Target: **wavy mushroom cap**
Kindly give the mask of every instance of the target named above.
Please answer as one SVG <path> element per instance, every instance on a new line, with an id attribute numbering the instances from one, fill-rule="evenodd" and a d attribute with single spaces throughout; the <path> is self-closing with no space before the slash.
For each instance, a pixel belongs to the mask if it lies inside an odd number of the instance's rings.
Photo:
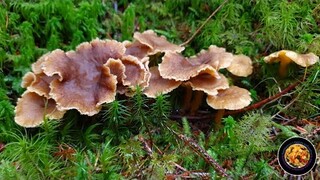
<path id="1" fill-rule="evenodd" d="M 15 108 L 15 122 L 21 126 L 26 127 L 35 127 L 39 125 L 44 122 L 44 117 L 46 117 L 50 119 L 58 119 L 62 118 L 65 112 L 66 111 L 59 111 L 56 107 L 56 102 L 52 99 L 48 99 L 42 96 L 40 96 L 36 93 L 27 91 L 22 95 L 22 97 L 18 99 L 17 104 Z"/>
<path id="2" fill-rule="evenodd" d="M 33 63 L 31 67 L 34 74 L 39 74 L 43 73 L 43 69 L 42 68 L 43 64 L 50 53 L 45 53 L 47 54 L 42 55 L 37 61 Z"/>
<path id="3" fill-rule="evenodd" d="M 138 41 L 131 42 L 129 41 L 124 41 L 123 43 L 126 49 L 125 54 L 126 55 L 131 55 L 135 57 L 136 57 L 142 61 L 144 61 L 149 60 L 147 59 L 149 58 L 145 59 L 152 50 L 149 46 L 143 44 Z"/>
<path id="4" fill-rule="evenodd" d="M 251 59 L 247 56 L 240 54 L 242 55 L 234 55 L 233 60 L 230 66 L 226 68 L 226 69 L 234 75 L 244 77 L 246 77 L 253 73 L 253 68 Z"/>
<path id="5" fill-rule="evenodd" d="M 234 110 L 241 109 L 249 105 L 252 100 L 250 96 L 250 92 L 248 90 L 235 86 L 231 86 L 231 87 L 224 90 L 220 90 L 217 95 L 213 96 L 208 95 L 207 100 L 207 104 L 213 108 L 216 109 L 221 109 Z"/>
<path id="6" fill-rule="evenodd" d="M 129 55 L 127 56 L 123 56 L 121 59 L 122 62 L 125 67 L 125 72 L 124 72 L 126 77 L 123 84 L 126 86 L 133 87 L 143 84 L 145 82 L 147 74 L 148 73 L 147 70 L 142 62 L 137 58 L 133 56 Z"/>
<path id="7" fill-rule="evenodd" d="M 115 99 L 116 91 L 117 77 L 111 74 L 109 67 L 104 65 L 110 58 L 117 59 L 122 57 L 125 51 L 123 44 L 115 41 L 110 41 L 94 40 L 89 43 L 83 43 L 78 46 L 75 51 L 69 51 L 65 53 L 60 50 L 53 51 L 47 58 L 42 67 L 45 74 L 49 76 L 58 75 L 59 79 L 53 80 L 50 85 L 51 90 L 49 94 L 57 103 L 57 107 L 61 110 L 77 109 L 82 114 L 88 115 L 90 116 L 98 113 L 101 108 L 101 104 L 111 102 Z"/>
<path id="8" fill-rule="evenodd" d="M 218 70 L 229 67 L 230 66 L 232 61 L 233 61 L 233 57 L 232 53 L 226 52 L 226 49 L 224 48 L 218 47 L 214 45 L 210 45 L 212 46 L 209 46 L 208 50 L 201 50 L 200 53 L 197 54 L 189 59 L 190 62 L 196 65 L 203 64 L 208 64 Z"/>
<path id="9" fill-rule="evenodd" d="M 280 50 L 282 51 L 275 52 L 271 54 L 268 56 L 264 57 L 264 61 L 267 63 L 271 63 L 284 61 L 287 63 L 291 62 L 292 61 L 299 65 L 303 67 L 307 67 L 312 65 L 319 61 L 319 57 L 317 56 L 313 53 L 304 54 L 300 54 L 296 52 L 288 50 Z"/>
<path id="10" fill-rule="evenodd" d="M 151 75 L 149 83 L 149 85 L 146 89 L 145 87 L 144 93 L 147 97 L 154 98 L 159 95 L 162 94 L 166 94 L 172 91 L 178 87 L 182 82 L 180 81 L 165 79 L 163 79 L 160 75 L 158 68 L 159 67 L 151 67 L 150 70 Z"/>
<path id="11" fill-rule="evenodd" d="M 49 98 L 50 86 L 49 88 L 50 84 L 53 80 L 58 78 L 58 76 L 47 76 L 46 74 L 42 73 L 37 74 L 30 72 L 29 72 L 25 74 L 22 80 L 21 86 L 24 88 L 27 88 L 28 91 L 37 93 L 38 95 L 43 96 L 47 98 Z"/>
<path id="12" fill-rule="evenodd" d="M 207 64 L 196 64 L 192 63 L 189 59 L 177 53 L 169 52 L 170 53 L 165 53 L 165 54 L 162 59 L 162 61 L 159 65 L 159 71 L 161 76 L 166 79 L 172 79 L 178 81 L 185 81 L 190 79 L 191 78 L 196 76 L 201 73 L 205 73 L 210 74 L 216 78 L 220 78 L 219 73 L 218 75 L 218 70 L 212 67 L 211 65 Z"/>
<path id="13" fill-rule="evenodd" d="M 115 59 L 111 58 L 103 65 L 109 68 L 111 74 L 116 76 L 117 78 L 117 85 L 123 85 L 124 82 L 124 78 L 125 80 L 127 76 L 125 74 L 125 66 L 120 59 Z"/>
<path id="14" fill-rule="evenodd" d="M 163 36 L 158 36 L 155 32 L 151 30 L 148 30 L 141 33 L 139 32 L 135 32 L 134 35 L 134 39 L 140 43 L 149 47 L 150 49 L 151 50 L 147 53 L 150 55 L 157 54 L 155 53 L 162 52 L 182 52 L 184 49 L 184 47 L 171 43 Z"/>
<path id="15" fill-rule="evenodd" d="M 202 91 L 209 95 L 216 95 L 218 94 L 218 90 L 221 90 L 229 88 L 229 84 L 227 79 L 224 75 L 220 74 L 219 74 L 221 78 L 219 78 L 219 79 L 209 74 L 201 74 L 197 76 L 192 78 L 188 81 L 183 84 L 189 85 L 193 88 L 191 89 L 194 90 Z"/>

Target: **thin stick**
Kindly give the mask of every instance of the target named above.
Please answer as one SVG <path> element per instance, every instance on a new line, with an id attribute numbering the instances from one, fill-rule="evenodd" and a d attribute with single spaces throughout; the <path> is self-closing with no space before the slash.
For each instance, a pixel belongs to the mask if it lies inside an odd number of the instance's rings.
<path id="1" fill-rule="evenodd" d="M 181 44 L 180 45 L 180 46 L 184 46 L 188 44 L 200 31 L 205 25 L 223 6 L 228 0 L 226 0 L 211 14 L 205 21 L 194 33 L 188 40 Z"/>
<path id="2" fill-rule="evenodd" d="M 299 81 L 295 83 L 287 87 L 287 88 L 275 95 L 267 98 L 252 105 L 239 110 L 230 111 L 226 111 L 225 115 L 231 115 L 240 113 L 248 111 L 259 108 L 260 107 L 264 105 L 269 102 L 274 100 L 277 99 L 283 95 L 287 93 L 301 83 Z"/>
<path id="3" fill-rule="evenodd" d="M 209 164 L 220 174 L 225 177 L 231 178 L 230 177 L 227 173 L 225 169 L 216 162 L 207 152 L 192 139 L 185 136 L 181 134 L 178 134 L 178 137 L 183 141 L 184 141 L 187 146 L 188 146 L 199 155 Z"/>
<path id="4" fill-rule="evenodd" d="M 147 153 L 151 158 L 153 153 L 153 152 L 151 148 L 148 143 L 147 143 L 143 137 L 144 136 L 139 135 L 138 138 L 141 143 L 143 143 L 144 148 Z M 185 172 L 188 171 L 188 170 L 178 164 L 174 162 L 173 163 L 174 165 L 181 170 Z M 164 155 L 164 154 L 157 146 L 153 145 L 153 148 L 154 146 L 160 155 Z"/>

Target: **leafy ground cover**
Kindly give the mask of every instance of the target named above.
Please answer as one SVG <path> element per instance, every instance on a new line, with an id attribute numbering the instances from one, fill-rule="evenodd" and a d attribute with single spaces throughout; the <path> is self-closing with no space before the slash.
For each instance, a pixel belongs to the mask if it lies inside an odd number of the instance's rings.
<path id="1" fill-rule="evenodd" d="M 179 44 L 187 41 L 206 20 L 224 1 L 220 0 L 200 1 L 186 1 L 182 0 L 160 1 L 138 0 L 134 1 L 68 0 L 41 0 L 13 1 L 5 0 L 0 3 L 0 156 L 0 179 L 163 179 L 186 178 L 218 179 L 222 178 L 212 160 L 216 161 L 232 179 L 279 179 L 288 177 L 281 169 L 276 160 L 276 153 L 281 143 L 287 138 L 298 135 L 310 139 L 319 152 L 320 147 L 319 130 L 320 94 L 319 63 L 309 68 L 303 69 L 291 64 L 287 77 L 281 78 L 278 73 L 278 64 L 271 65 L 264 63 L 263 57 L 273 52 L 283 49 L 290 49 L 301 53 L 312 52 L 320 56 L 320 6 L 318 1 L 301 0 L 297 1 L 270 1 L 266 0 L 244 1 L 228 0 L 186 46 L 185 55 L 191 56 L 213 44 L 225 48 L 230 52 L 250 56 L 254 63 L 254 74 L 245 78 L 237 78 L 230 75 L 229 81 L 233 84 L 249 89 L 255 105 L 268 97 L 277 96 L 258 107 L 236 113 L 226 112 L 220 128 L 212 121 L 217 112 L 206 105 L 205 100 L 196 115 L 182 114 L 178 111 L 183 107 L 182 93 L 183 89 L 178 89 L 166 95 L 161 95 L 154 99 L 147 98 L 138 90 L 133 97 L 118 96 L 115 102 L 104 105 L 102 112 L 92 117 L 80 115 L 77 111 L 69 110 L 62 120 L 46 121 L 39 128 L 23 128 L 14 123 L 14 106 L 24 90 L 20 85 L 22 76 L 31 69 L 31 65 L 42 55 L 55 49 L 72 50 L 79 44 L 98 37 L 102 39 L 131 40 L 134 32 L 152 29 L 172 42 Z M 319 178 L 319 167 L 304 176 L 305 179 Z"/>

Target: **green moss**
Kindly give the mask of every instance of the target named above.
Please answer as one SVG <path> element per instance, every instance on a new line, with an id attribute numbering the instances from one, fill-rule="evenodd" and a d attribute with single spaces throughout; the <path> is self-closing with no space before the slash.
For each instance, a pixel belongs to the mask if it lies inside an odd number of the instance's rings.
<path id="1" fill-rule="evenodd" d="M 277 1 L 265 0 L 248 1 L 230 0 L 209 20 L 191 42 L 187 45 L 183 55 L 191 56 L 211 45 L 225 47 L 229 52 L 248 55 L 254 60 L 254 74 L 247 78 L 234 79 L 233 84 L 242 85 L 250 89 L 256 101 L 274 95 L 306 74 L 306 79 L 295 90 L 283 97 L 262 107 L 259 113 L 251 113 L 225 118 L 223 128 L 216 132 L 203 132 L 190 120 L 174 121 L 170 120 L 170 114 L 175 111 L 174 107 L 181 107 L 180 88 L 167 95 L 160 95 L 155 100 L 146 98 L 138 87 L 135 97 L 129 98 L 120 95 L 115 102 L 104 105 L 102 113 L 92 117 L 83 116 L 75 111 L 68 111 L 61 121 L 46 121 L 40 128 L 24 129 L 14 123 L 14 105 L 24 90 L 20 86 L 22 76 L 30 70 L 30 66 L 42 55 L 55 49 L 72 50 L 79 44 L 97 38 L 122 40 L 131 40 L 134 32 L 152 29 L 157 33 L 164 36 L 173 43 L 180 44 L 189 39 L 206 19 L 224 0 L 211 0 L 207 1 L 201 0 L 188 1 L 182 0 L 163 1 L 141 0 L 130 1 L 124 0 L 117 1 L 85 0 L 41 0 L 14 1 L 6 0 L 1 2 L 0 15 L 0 144 L 5 142 L 6 146 L 0 154 L 0 179 L 57 179 L 61 178 L 90 179 L 165 178 L 165 173 L 176 172 L 174 162 L 191 171 L 199 170 L 212 173 L 213 178 L 218 176 L 201 157 L 175 136 L 175 133 L 185 134 L 193 139 L 221 164 L 229 160 L 234 162 L 228 170 L 236 179 L 255 174 L 254 178 L 279 177 L 277 172 L 268 165 L 268 161 L 283 139 L 296 135 L 290 126 L 283 126 L 274 122 L 271 115 L 281 111 L 284 115 L 297 118 L 316 118 L 320 107 L 319 96 L 319 64 L 305 70 L 292 65 L 287 79 L 278 78 L 277 64 L 267 65 L 263 62 L 262 57 L 280 49 L 291 49 L 302 53 L 313 52 L 320 56 L 319 6 L 317 2 L 304 0 L 294 1 L 281 0 Z M 61 143 L 74 150 L 70 158 L 65 159 L 57 155 Z M 279 139 L 273 143 L 269 138 L 272 125 L 280 131 Z M 141 138 L 153 149 L 151 155 L 145 150 L 145 144 Z M 212 115 L 216 112 L 203 106 L 204 111 Z M 207 127 L 212 126 L 199 120 L 197 123 Z"/>

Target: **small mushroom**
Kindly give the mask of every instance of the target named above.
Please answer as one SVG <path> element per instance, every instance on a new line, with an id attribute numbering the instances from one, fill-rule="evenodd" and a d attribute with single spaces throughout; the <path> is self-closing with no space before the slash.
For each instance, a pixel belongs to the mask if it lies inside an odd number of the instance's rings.
<path id="1" fill-rule="evenodd" d="M 154 98 L 159 95 L 168 93 L 177 88 L 182 82 L 180 81 L 165 79 L 163 79 L 160 75 L 158 68 L 158 67 L 155 66 L 150 68 L 151 77 L 150 78 L 149 85 L 144 91 L 144 93 L 147 97 Z"/>
<path id="2" fill-rule="evenodd" d="M 41 96 L 36 93 L 28 91 L 27 91 L 23 93 L 22 97 L 18 99 L 17 104 L 15 108 L 15 122 L 21 126 L 26 127 L 34 127 L 39 125 L 44 122 L 44 118 L 54 119 L 58 119 L 62 118 L 65 112 L 66 111 L 61 111 L 56 108 L 56 102 L 52 99 L 48 99 L 45 97 Z"/>
<path id="3" fill-rule="evenodd" d="M 280 50 L 282 51 L 275 52 L 271 54 L 268 56 L 264 57 L 264 61 L 267 63 L 271 63 L 280 62 L 280 64 L 279 73 L 280 77 L 285 77 L 287 74 L 287 66 L 292 62 L 294 62 L 299 65 L 303 67 L 307 67 L 312 65 L 319 61 L 319 57 L 314 54 L 315 53 L 301 54 L 297 53 L 293 51 L 287 50 Z"/>
<path id="4" fill-rule="evenodd" d="M 221 125 L 221 120 L 224 115 L 225 110 L 234 110 L 241 109 L 247 106 L 251 103 L 252 99 L 248 90 L 236 86 L 232 86 L 228 88 L 223 90 L 219 90 L 218 94 L 214 96 L 209 95 L 208 97 L 207 95 L 207 104 L 212 107 L 212 108 L 217 109 L 217 113 L 215 115 L 215 119 L 214 119 L 217 130 Z"/>
<path id="5" fill-rule="evenodd" d="M 194 114 L 197 110 L 202 102 L 203 92 L 210 94 L 216 93 L 216 89 L 220 89 L 213 86 L 208 86 L 211 84 L 205 81 L 209 80 L 219 82 L 215 79 L 219 79 L 221 78 L 218 70 L 229 67 L 233 59 L 233 54 L 226 52 L 225 48 L 221 48 L 213 45 L 206 50 L 203 50 L 199 53 L 193 57 L 187 58 L 177 53 L 171 52 L 167 52 L 162 59 L 162 61 L 159 65 L 159 70 L 162 77 L 166 79 L 171 79 L 179 81 L 184 81 L 188 84 L 194 86 L 191 88 L 186 88 L 185 99 L 183 111 L 187 111 L 188 108 L 191 107 L 191 113 Z M 193 98 L 189 96 L 192 95 L 192 92 L 187 92 L 193 90 L 200 90 L 200 92 L 196 92 L 196 94 L 192 101 L 194 102 L 188 102 Z M 226 80 L 223 87 L 225 88 L 228 86 Z"/>
<path id="6" fill-rule="evenodd" d="M 207 101 L 208 105 L 215 109 L 220 109 L 235 110 L 243 108 L 249 105 L 252 100 L 250 96 L 250 92 L 247 90 L 236 86 L 232 86 L 228 88 L 223 90 L 219 90 L 218 94 L 213 96 L 209 95 L 207 98 Z"/>
<path id="7" fill-rule="evenodd" d="M 247 56 L 240 54 L 242 55 L 234 55 L 233 60 L 230 65 L 230 66 L 226 67 L 228 68 L 226 69 L 234 75 L 242 77 L 246 77 L 253 73 L 253 69 L 252 62 L 250 58 Z"/>
<path id="8" fill-rule="evenodd" d="M 200 106 L 201 105 L 204 94 L 204 93 L 208 95 L 216 95 L 218 94 L 218 90 L 229 88 L 229 84 L 227 79 L 224 75 L 220 74 L 219 73 L 220 78 L 219 79 L 210 75 L 211 74 L 202 73 L 204 74 L 200 74 L 197 76 L 192 78 L 184 83 L 184 85 L 189 86 L 191 87 L 193 91 L 195 91 L 193 99 L 190 106 L 190 112 L 192 115 L 196 113 Z M 192 98 L 186 97 L 186 99 L 190 99 Z"/>

